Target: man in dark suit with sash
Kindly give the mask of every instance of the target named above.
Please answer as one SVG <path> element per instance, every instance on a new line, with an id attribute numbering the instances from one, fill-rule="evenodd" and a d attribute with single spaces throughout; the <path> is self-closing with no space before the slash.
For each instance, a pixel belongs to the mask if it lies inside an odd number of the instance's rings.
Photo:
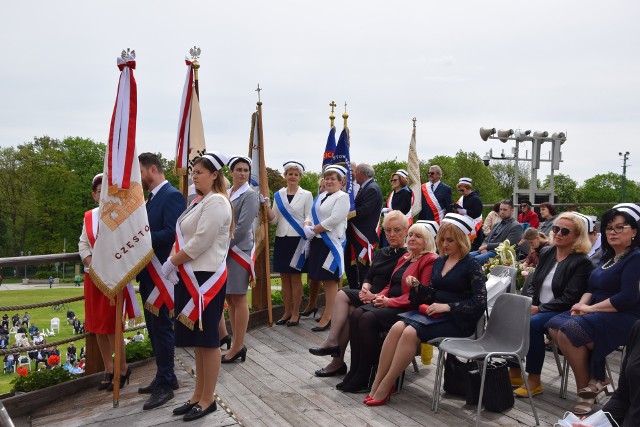
<path id="1" fill-rule="evenodd" d="M 452 188 L 441 181 L 442 171 L 438 165 L 432 165 L 429 170 L 429 181 L 421 186 L 421 194 L 422 208 L 419 214 L 418 220 L 432 220 L 440 224 L 445 214 L 452 211 Z"/>
<path id="2" fill-rule="evenodd" d="M 351 213 L 348 220 L 344 262 L 349 287 L 353 289 L 360 289 L 365 279 L 373 257 L 373 250 L 379 241 L 378 230 L 378 225 L 382 208 L 382 193 L 378 185 L 374 180 L 374 170 L 369 164 L 361 163 L 355 168 L 355 180 L 360 186 L 355 199 L 355 212 Z"/>
<path id="3" fill-rule="evenodd" d="M 144 404 L 143 409 L 152 409 L 162 405 L 174 397 L 173 390 L 178 389 L 178 382 L 174 372 L 174 343 L 173 320 L 166 304 L 151 306 L 149 298 L 156 285 L 148 269 L 153 268 L 150 264 L 138 274 L 141 296 L 145 306 L 144 314 L 147 328 L 156 360 L 157 370 L 155 378 L 150 385 L 138 389 L 139 393 L 151 393 L 150 399 Z M 146 207 L 152 240 L 152 247 L 160 265 L 166 261 L 171 251 L 175 241 L 175 230 L 177 219 L 186 208 L 186 204 L 183 195 L 169 183 L 165 178 L 162 165 L 158 156 L 152 153 L 141 153 L 139 157 L 142 184 L 145 191 L 149 191 Z"/>

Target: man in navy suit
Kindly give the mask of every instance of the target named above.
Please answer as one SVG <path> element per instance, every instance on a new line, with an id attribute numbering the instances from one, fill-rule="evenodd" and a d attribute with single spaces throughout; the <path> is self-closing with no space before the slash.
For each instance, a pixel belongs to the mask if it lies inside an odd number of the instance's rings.
<path id="1" fill-rule="evenodd" d="M 141 153 L 139 157 L 142 184 L 145 191 L 149 191 L 146 207 L 151 234 L 153 250 L 160 263 L 164 263 L 170 254 L 175 240 L 175 230 L 177 219 L 186 208 L 186 204 L 183 195 L 169 183 L 165 178 L 162 164 L 158 156 L 152 153 Z M 144 313 L 147 328 L 156 360 L 157 370 L 155 378 L 149 386 L 139 388 L 139 393 L 151 393 L 150 399 L 144 404 L 143 409 L 152 409 L 162 405 L 174 397 L 173 390 L 178 388 L 178 383 L 174 371 L 174 340 L 173 321 L 170 316 L 169 310 L 163 303 L 157 316 L 145 308 Z M 146 302 L 155 285 L 148 271 L 144 268 L 138 276 L 142 301 Z"/>
<path id="2" fill-rule="evenodd" d="M 378 224 L 382 208 L 382 194 L 378 185 L 374 180 L 374 170 L 369 164 L 361 163 L 355 169 L 355 180 L 360 187 L 355 198 L 355 215 L 348 220 L 344 262 L 348 282 L 351 289 L 361 289 L 371 263 L 369 252 L 373 259 L 373 248 L 369 251 L 368 247 L 377 245 L 379 238 L 377 231 Z"/>
<path id="3" fill-rule="evenodd" d="M 435 220 L 439 225 L 445 214 L 452 211 L 452 188 L 441 181 L 442 173 L 442 169 L 437 165 L 432 165 L 429 170 L 429 181 L 421 186 L 421 192 L 422 208 L 419 214 L 419 220 Z"/>

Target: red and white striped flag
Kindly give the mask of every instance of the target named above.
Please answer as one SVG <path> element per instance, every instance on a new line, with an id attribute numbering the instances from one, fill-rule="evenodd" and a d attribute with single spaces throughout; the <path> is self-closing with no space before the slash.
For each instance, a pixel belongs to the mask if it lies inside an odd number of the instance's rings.
<path id="1" fill-rule="evenodd" d="M 176 147 L 175 167 L 177 175 L 184 175 L 188 173 L 189 164 L 197 157 L 201 156 L 205 151 L 205 140 L 201 112 L 194 82 L 194 73 L 193 62 L 188 59 L 184 59 L 188 68 L 182 95 L 179 117 L 178 133 Z"/>
<path id="2" fill-rule="evenodd" d="M 141 182 L 139 164 L 135 146 L 137 107 L 137 87 L 133 72 L 136 66 L 135 51 L 126 50 L 118 60 L 118 67 L 121 71 L 116 100 L 111 122 L 108 144 L 104 164 L 103 190 L 101 194 L 99 213 L 99 228 L 100 238 L 96 240 L 89 273 L 95 285 L 108 297 L 112 299 L 143 269 L 153 256 L 150 232 Z"/>

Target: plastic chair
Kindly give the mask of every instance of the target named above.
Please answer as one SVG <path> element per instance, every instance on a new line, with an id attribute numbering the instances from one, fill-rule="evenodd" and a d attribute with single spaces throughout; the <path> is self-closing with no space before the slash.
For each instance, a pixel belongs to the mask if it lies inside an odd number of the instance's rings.
<path id="1" fill-rule="evenodd" d="M 500 276 L 507 273 L 510 280 L 509 293 L 516 294 L 516 287 L 517 269 L 514 267 L 498 265 L 491 269 L 491 274 L 498 276 Z"/>
<path id="2" fill-rule="evenodd" d="M 59 334 L 60 330 L 60 319 L 56 317 L 51 319 L 51 323 L 50 328 L 51 326 L 51 331 L 53 331 L 57 328 Z"/>
<path id="3" fill-rule="evenodd" d="M 479 339 L 475 340 L 460 338 L 447 338 L 441 342 L 434 385 L 432 409 L 437 412 L 438 408 L 445 356 L 446 353 L 470 360 L 483 360 L 481 375 L 480 393 L 475 426 L 479 426 L 487 365 L 491 358 L 496 357 L 518 361 L 537 425 L 539 425 L 539 421 L 528 383 L 524 377 L 524 370 L 523 361 L 528 351 L 529 345 L 529 338 L 531 299 L 520 295 L 510 294 L 502 294 L 497 299 L 485 332 Z"/>

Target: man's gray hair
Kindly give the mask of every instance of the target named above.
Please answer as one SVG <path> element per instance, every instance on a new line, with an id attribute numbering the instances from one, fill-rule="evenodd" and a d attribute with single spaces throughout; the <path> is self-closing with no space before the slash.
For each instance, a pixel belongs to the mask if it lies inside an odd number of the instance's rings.
<path id="1" fill-rule="evenodd" d="M 431 165 L 429 168 L 429 170 L 434 169 L 438 172 L 439 175 L 442 175 L 442 168 L 441 170 L 440 166 L 436 165 Z"/>
<path id="2" fill-rule="evenodd" d="M 375 174 L 374 168 L 370 165 L 365 163 L 361 163 L 357 165 L 356 170 L 363 174 L 369 178 L 373 178 Z"/>

